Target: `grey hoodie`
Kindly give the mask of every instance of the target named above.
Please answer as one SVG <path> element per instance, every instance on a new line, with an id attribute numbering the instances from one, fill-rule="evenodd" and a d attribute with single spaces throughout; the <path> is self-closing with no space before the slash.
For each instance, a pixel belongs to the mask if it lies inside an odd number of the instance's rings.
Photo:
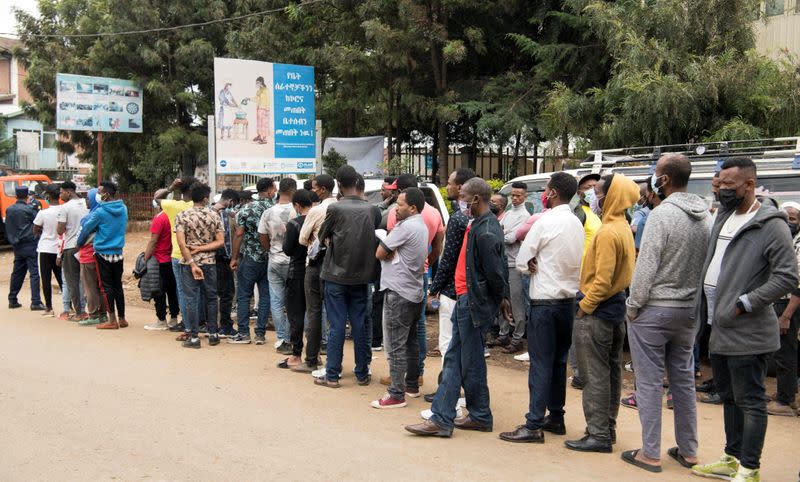
<path id="1" fill-rule="evenodd" d="M 730 242 L 723 257 L 716 288 L 712 328 L 709 346 L 710 353 L 731 356 L 750 355 L 770 353 L 780 349 L 778 319 L 771 305 L 796 287 L 798 283 L 797 263 L 785 214 L 763 203 L 753 218 L 740 228 Z M 722 227 L 733 211 L 719 213 L 713 227 L 701 277 L 697 285 L 699 291 L 697 311 L 698 328 L 707 322 L 708 316 L 707 300 L 702 285 L 707 270 L 715 252 L 717 239 Z M 744 294 L 751 306 L 750 311 L 736 316 L 736 303 Z"/>
<path id="2" fill-rule="evenodd" d="M 706 202 L 696 194 L 677 192 L 672 194 L 650 213 L 647 219 L 628 298 L 626 302 L 628 318 L 636 318 L 639 309 L 647 305 L 673 307 L 691 307 L 696 305 L 696 298 L 697 287 L 701 279 L 703 262 L 706 256 L 712 222 Z"/>

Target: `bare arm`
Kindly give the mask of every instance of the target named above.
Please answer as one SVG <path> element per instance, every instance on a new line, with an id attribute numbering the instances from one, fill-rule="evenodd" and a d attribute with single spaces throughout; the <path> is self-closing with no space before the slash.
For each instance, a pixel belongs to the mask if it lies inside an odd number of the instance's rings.
<path id="1" fill-rule="evenodd" d="M 428 264 L 431 265 L 438 259 L 442 252 L 444 236 L 444 232 L 438 232 L 432 241 L 431 246 L 431 250 L 428 256 Z"/>
<path id="2" fill-rule="evenodd" d="M 388 250 L 384 247 L 382 243 L 379 243 L 375 255 L 377 259 L 381 261 L 385 261 L 389 260 L 393 258 L 393 252 Z"/>
<path id="3" fill-rule="evenodd" d="M 271 244 L 269 234 L 265 234 L 259 233 L 259 241 L 261 245 L 266 252 L 269 252 Z"/>
<path id="4" fill-rule="evenodd" d="M 224 246 L 224 231 L 217 231 L 215 235 L 215 240 L 209 243 L 197 246 L 193 246 L 189 248 L 190 253 L 194 254 L 200 252 L 206 252 L 215 251 L 220 248 Z"/>
<path id="5" fill-rule="evenodd" d="M 158 233 L 151 233 L 150 238 L 144 252 L 144 258 L 147 262 L 152 256 L 159 237 Z"/>
<path id="6" fill-rule="evenodd" d="M 240 251 L 241 243 L 243 238 L 244 232 L 244 228 L 242 227 L 236 226 L 235 229 L 232 242 L 232 246 L 230 266 L 232 270 L 236 270 L 238 266 L 238 259 Z"/>
<path id="7" fill-rule="evenodd" d="M 66 231 L 66 222 L 58 222 L 57 225 L 57 232 L 59 235 L 63 235 Z"/>

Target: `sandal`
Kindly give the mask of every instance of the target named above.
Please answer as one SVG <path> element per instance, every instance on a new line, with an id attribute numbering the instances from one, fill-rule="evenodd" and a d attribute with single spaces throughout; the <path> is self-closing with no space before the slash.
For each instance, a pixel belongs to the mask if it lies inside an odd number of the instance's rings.
<path id="1" fill-rule="evenodd" d="M 625 397 L 620 400 L 620 404 L 625 407 L 630 408 L 637 410 L 638 410 L 638 406 L 636 400 L 635 392 L 634 392 Z"/>
<path id="2" fill-rule="evenodd" d="M 639 453 L 640 449 L 631 450 L 622 452 L 621 456 L 622 460 L 635 466 L 654 473 L 658 473 L 662 472 L 662 467 L 645 463 L 636 459 L 636 455 Z"/>
<path id="3" fill-rule="evenodd" d="M 678 447 L 673 447 L 667 450 L 668 455 L 677 461 L 681 465 L 686 468 L 691 469 L 695 464 L 688 462 L 680 452 Z"/>
<path id="4" fill-rule="evenodd" d="M 320 386 L 324 386 L 330 388 L 340 388 L 340 383 L 337 381 L 330 381 L 324 378 L 315 378 L 314 381 L 315 384 Z"/>

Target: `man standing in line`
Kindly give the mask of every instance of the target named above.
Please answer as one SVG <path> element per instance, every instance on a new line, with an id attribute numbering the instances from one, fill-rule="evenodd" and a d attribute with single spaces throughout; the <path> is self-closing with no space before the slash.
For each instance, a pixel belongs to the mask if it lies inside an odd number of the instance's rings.
<path id="1" fill-rule="evenodd" d="M 289 178 L 285 178 L 280 181 L 278 190 L 279 198 L 278 203 L 268 209 L 262 214 L 258 226 L 259 240 L 265 251 L 269 253 L 268 276 L 272 317 L 276 332 L 276 338 L 275 347 L 277 352 L 286 355 L 291 354 L 292 347 L 289 341 L 290 337 L 288 320 L 284 308 L 286 304 L 286 288 L 290 259 L 283 251 L 283 241 L 288 221 L 296 216 L 292 203 L 292 198 L 297 188 L 296 180 Z"/>
<path id="2" fill-rule="evenodd" d="M 700 296 L 698 322 L 703 323 L 711 316 L 713 325 L 709 342 L 709 348 L 715 388 L 723 402 L 726 442 L 723 457 L 709 464 L 693 466 L 692 472 L 705 477 L 730 478 L 739 482 L 755 482 L 759 480 L 760 459 L 767 428 L 767 407 L 765 383 L 768 357 L 780 348 L 780 331 L 777 317 L 771 305 L 798 287 L 797 261 L 785 215 L 768 204 L 761 205 L 755 196 L 756 166 L 750 158 L 731 158 L 722 164 L 719 178 L 721 210 L 715 221 L 703 270 L 704 289 Z"/>
<path id="3" fill-rule="evenodd" d="M 56 263 L 59 249 L 60 241 L 57 231 L 59 204 L 59 186 L 51 185 L 46 188 L 46 197 L 49 207 L 38 212 L 33 222 L 33 235 L 40 237 L 37 246 L 39 272 L 45 304 L 44 316 L 54 316 L 52 300 L 52 277 L 55 276 L 59 288 L 63 289 L 61 269 Z"/>
<path id="4" fill-rule="evenodd" d="M 237 205 L 239 201 L 239 195 L 237 191 L 232 189 L 225 189 L 220 196 L 220 200 L 210 208 L 220 215 L 224 229 L 224 245 L 218 249 L 215 255 L 216 259 L 217 281 L 217 292 L 219 299 L 219 338 L 227 338 L 235 336 L 237 332 L 233 325 L 232 314 L 232 306 L 235 293 L 235 283 L 230 264 L 232 256 L 232 245 L 234 230 L 233 212 L 231 208 Z"/>
<path id="5" fill-rule="evenodd" d="M 776 372 L 777 390 L 775 399 L 769 402 L 767 406 L 767 411 L 769 415 L 796 417 L 795 402 L 798 387 L 797 380 L 797 369 L 798 329 L 800 325 L 800 288 L 796 288 L 791 294 L 776 302 L 774 308 L 779 320 L 780 334 L 780 348 L 773 356 Z M 793 244 L 799 268 L 800 270 L 800 203 L 794 202 L 784 202 L 781 208 L 787 214 L 790 232 L 793 237 Z"/>
<path id="6" fill-rule="evenodd" d="M 452 339 L 444 360 L 442 380 L 433 401 L 431 418 L 420 424 L 405 426 L 406 430 L 417 435 L 451 437 L 454 426 L 463 430 L 492 431 L 493 421 L 490 405 L 486 365 L 484 354 L 484 333 L 495 318 L 499 309 L 508 320 L 512 316 L 510 312 L 507 266 L 504 250 L 503 232 L 495 216 L 489 210 L 491 188 L 484 180 L 473 177 L 462 186 L 459 201 L 473 221 L 468 226 L 459 256 L 455 276 L 456 293 L 458 298 L 453 315 L 453 326 Z M 456 406 L 462 386 L 466 396 L 468 415 L 455 420 Z"/>
<path id="7" fill-rule="evenodd" d="M 579 440 L 565 441 L 567 448 L 578 451 L 611 453 L 616 436 L 616 424 L 621 386 L 621 358 L 625 332 L 624 320 L 625 312 L 625 289 L 629 286 L 635 263 L 635 251 L 631 231 L 624 212 L 635 204 L 639 197 L 638 185 L 623 175 L 613 174 L 603 178 L 594 187 L 602 214 L 603 223 L 591 243 L 582 263 L 578 308 L 574 328 L 574 344 L 576 348 L 580 374 L 584 383 L 583 394 L 583 409 L 588 427 L 586 436 Z"/>
<path id="8" fill-rule="evenodd" d="M 419 396 L 419 340 L 417 334 L 417 323 L 424 298 L 423 275 L 428 243 L 428 230 L 420 214 L 426 205 L 424 195 L 418 188 L 409 187 L 398 196 L 396 216 L 399 222 L 377 248 L 376 256 L 381 262 L 382 275 L 381 287 L 385 292 L 383 321 L 384 339 L 391 380 L 386 394 L 381 398 L 372 402 L 370 406 L 380 409 L 406 407 L 405 395 L 415 398 Z"/>
<path id="9" fill-rule="evenodd" d="M 326 217 L 329 206 L 337 201 L 332 193 L 335 185 L 333 178 L 327 174 L 316 176 L 312 183 L 312 191 L 319 200 L 319 204 L 309 210 L 300 232 L 299 243 L 308 247 L 308 257 L 304 285 L 307 306 L 306 351 L 305 363 L 292 367 L 292 371 L 311 373 L 318 369 L 320 362 L 319 357 L 322 343 L 328 343 L 322 338 L 323 328 L 323 296 L 320 275 L 325 254 L 325 248 L 319 244 L 319 232 Z"/>
<path id="10" fill-rule="evenodd" d="M 59 235 L 64 235 L 64 245 L 61 258 L 62 264 L 62 273 L 64 281 L 68 284 L 72 307 L 75 313 L 70 319 L 74 321 L 80 321 L 88 317 L 84 312 L 81 304 L 80 289 L 80 266 L 78 258 L 75 256 L 78 250 L 76 243 L 81 229 L 81 220 L 88 214 L 88 209 L 84 200 L 76 194 L 76 185 L 71 181 L 65 181 L 61 186 L 61 199 L 64 203 L 59 211 L 58 224 L 57 230 Z"/>
<path id="11" fill-rule="evenodd" d="M 563 172 L 552 174 L 545 191 L 548 210 L 532 227 L 518 251 L 514 269 L 532 275 L 529 291 L 531 298 L 528 318 L 529 332 L 528 354 L 531 362 L 528 379 L 530 402 L 525 424 L 518 427 L 515 431 L 501 433 L 500 438 L 506 441 L 544 443 L 544 430 L 560 435 L 565 435 L 564 408 L 566 393 L 566 375 L 567 357 L 572 338 L 572 328 L 575 311 L 575 296 L 578 290 L 584 237 L 584 232 L 580 222 L 570 209 L 569 204 L 577 189 L 577 182 L 573 176 Z"/>
<path id="12" fill-rule="evenodd" d="M 359 385 L 368 385 L 372 379 L 368 371 L 370 348 L 366 338 L 365 325 L 367 302 L 367 284 L 374 278 L 374 262 L 364 263 L 364 253 L 375 252 L 377 244 L 374 231 L 380 225 L 380 210 L 359 196 L 357 186 L 359 176 L 352 166 L 346 165 L 337 170 L 337 183 L 342 196 L 341 200 L 327 209 L 325 220 L 319 232 L 319 241 L 328 247 L 320 276 L 324 282 L 325 302 L 330 322 L 325 378 L 314 378 L 317 385 L 338 389 L 341 374 L 346 321 L 350 321 L 354 344 L 355 360 L 355 374 Z"/>
<path id="13" fill-rule="evenodd" d="M 661 472 L 660 458 L 663 379 L 666 370 L 674 403 L 675 436 L 678 446 L 667 451 L 671 456 L 686 465 L 696 463 L 698 441 L 693 352 L 695 333 L 694 313 L 696 289 L 700 282 L 702 265 L 707 251 L 711 221 L 705 201 L 700 196 L 686 192 L 692 169 L 689 159 L 682 155 L 665 155 L 658 161 L 651 182 L 654 194 L 663 196 L 665 200 L 645 217 L 647 228 L 644 232 L 626 306 L 628 335 L 636 380 L 636 403 L 642 428 L 642 448 L 621 453 L 624 461 L 652 472 Z"/>
<path id="14" fill-rule="evenodd" d="M 93 326 L 106 322 L 108 309 L 107 303 L 101 291 L 101 284 L 92 239 L 88 239 L 78 250 L 80 265 L 81 290 L 85 297 L 85 305 L 87 317 L 78 323 L 83 326 Z M 89 217 L 99 206 L 97 195 L 98 189 L 92 188 L 87 193 L 87 200 L 90 212 L 81 221 L 82 230 Z"/>
<path id="15" fill-rule="evenodd" d="M 268 277 L 268 252 L 261 245 L 258 234 L 258 225 L 264 212 L 274 205 L 273 199 L 275 191 L 274 181 L 270 178 L 261 178 L 257 183 L 258 199 L 245 205 L 236 215 L 236 228 L 230 264 L 231 269 L 237 273 L 237 322 L 238 334 L 228 339 L 228 343 L 237 344 L 251 344 L 249 324 L 250 314 L 250 301 L 256 286 L 259 294 L 258 305 L 258 315 L 255 331 L 255 345 L 262 345 L 266 343 L 265 335 L 270 304 Z"/>
<path id="16" fill-rule="evenodd" d="M 516 230 L 531 217 L 524 204 L 527 198 L 527 186 L 521 182 L 516 182 L 512 184 L 511 196 L 512 208 L 506 211 L 505 215 L 500 223 L 504 233 L 505 250 L 509 271 L 509 279 L 510 299 L 512 307 L 514 329 L 511 337 L 511 324 L 501 317 L 501 324 L 498 338 L 489 342 L 489 346 L 499 346 L 504 347 L 504 353 L 513 354 L 522 351 L 523 342 L 526 326 L 526 305 L 527 297 L 524 291 L 522 278 L 523 274 L 516 269 L 516 257 L 521 245 L 516 236 Z"/>
<path id="17" fill-rule="evenodd" d="M 429 288 L 430 297 L 438 299 L 440 303 L 439 312 L 439 349 L 443 359 L 451 342 L 453 322 L 451 318 L 456 305 L 455 274 L 458 260 L 469 221 L 466 215 L 464 207 L 453 211 L 448 222 L 445 235 L 443 251 L 436 274 Z M 459 201 L 460 191 L 463 185 L 475 176 L 474 171 L 468 168 L 459 168 L 450 174 L 446 188 L 449 201 Z M 425 395 L 426 401 L 432 402 L 434 394 Z"/>
<path id="18" fill-rule="evenodd" d="M 182 253 L 181 280 L 188 305 L 204 309 L 209 335 L 209 346 L 219 345 L 217 318 L 218 310 L 215 251 L 224 245 L 224 229 L 220 215 L 208 207 L 208 203 L 211 190 L 209 186 L 196 182 L 191 189 L 191 196 L 193 207 L 176 216 L 175 227 L 178 243 Z M 190 310 L 185 317 L 187 338 L 181 345 L 186 348 L 200 348 L 199 329 L 199 310 Z M 205 306 L 200 307 L 201 302 L 200 289 L 204 292 Z"/>
<path id="19" fill-rule="evenodd" d="M 17 202 L 7 208 L 5 224 L 6 236 L 13 249 L 14 258 L 9 295 L 9 308 L 14 309 L 22 306 L 18 301 L 17 297 L 22 287 L 27 270 L 30 276 L 31 300 L 31 311 L 41 311 L 47 308 L 41 303 L 39 285 L 39 271 L 36 252 L 37 248 L 37 242 L 33 232 L 33 223 L 37 215 L 36 209 L 27 203 L 29 191 L 27 186 L 20 186 L 15 189 Z"/>
<path id="20" fill-rule="evenodd" d="M 385 178 L 381 188 L 381 193 L 382 201 L 377 206 L 381 211 L 382 217 L 380 229 L 387 229 L 388 215 L 389 211 L 395 208 L 399 193 L 396 182 L 396 177 L 391 176 Z"/>
<path id="21" fill-rule="evenodd" d="M 302 189 L 295 192 L 292 198 L 292 205 L 298 216 L 288 222 L 286 226 L 286 232 L 283 242 L 283 252 L 291 258 L 287 277 L 286 298 L 287 313 L 290 329 L 290 340 L 292 347 L 291 356 L 279 364 L 279 368 L 291 368 L 303 364 L 302 358 L 304 325 L 306 310 L 306 302 L 304 286 L 307 254 L 307 247 L 299 243 L 299 235 L 307 215 L 312 206 L 311 191 Z"/>
<path id="22" fill-rule="evenodd" d="M 170 221 L 165 211 L 161 210 L 153 218 L 150 228 L 150 238 L 144 252 L 144 258 L 146 263 L 151 257 L 155 257 L 159 265 L 159 274 L 161 282 L 161 291 L 154 298 L 157 323 L 144 325 L 144 330 L 157 331 L 164 331 L 178 324 L 179 303 L 177 293 L 176 279 L 172 270 L 172 246 L 171 242 L 172 232 Z M 167 194 L 167 189 L 161 189 L 154 194 L 154 206 L 159 206 L 157 201 Z M 167 322 L 167 309 L 169 305 L 170 322 Z"/>
<path id="23" fill-rule="evenodd" d="M 123 252 L 128 216 L 127 208 L 122 200 L 117 198 L 118 188 L 115 182 L 105 180 L 98 189 L 97 195 L 99 203 L 99 207 L 89 215 L 84 222 L 77 241 L 77 246 L 83 246 L 89 239 L 91 234 L 95 234 L 93 244 L 95 252 L 95 256 L 101 281 L 108 303 L 108 321 L 97 325 L 97 329 L 113 329 L 124 328 L 128 326 L 125 316 L 125 303 L 122 282 L 123 266 Z"/>

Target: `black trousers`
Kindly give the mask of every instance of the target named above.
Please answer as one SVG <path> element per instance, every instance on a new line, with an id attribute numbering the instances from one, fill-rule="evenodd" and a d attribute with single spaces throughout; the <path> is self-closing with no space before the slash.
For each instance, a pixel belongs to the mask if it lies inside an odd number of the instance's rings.
<path id="1" fill-rule="evenodd" d="M 48 310 L 52 310 L 52 278 L 54 275 L 60 289 L 63 289 L 63 285 L 61 267 L 56 265 L 57 254 L 53 253 L 39 253 L 39 266 L 40 276 L 45 305 Z"/>
<path id="2" fill-rule="evenodd" d="M 115 262 L 110 262 L 106 260 L 99 254 L 95 253 L 98 268 L 110 315 L 113 315 L 116 306 L 116 313 L 119 319 L 125 319 L 125 306 L 124 293 L 122 284 L 123 264 L 122 260 Z"/>
<path id="3" fill-rule="evenodd" d="M 230 259 L 217 256 L 216 259 L 217 283 L 217 294 L 219 302 L 219 322 L 220 332 L 228 334 L 234 333 L 232 315 L 233 300 L 235 296 L 235 291 L 234 274 L 230 267 Z"/>
<path id="4" fill-rule="evenodd" d="M 287 280 L 286 299 L 286 310 L 288 318 L 290 330 L 290 341 L 292 345 L 292 352 L 293 356 L 300 357 L 304 346 L 303 341 L 304 324 L 306 307 L 306 302 L 304 284 L 305 280 L 303 273 Z"/>
<path id="5" fill-rule="evenodd" d="M 383 312 L 385 295 L 386 291 L 379 291 L 379 281 L 374 287 L 375 291 L 372 300 L 372 307 L 367 308 L 372 310 L 372 336 L 371 347 L 380 347 L 383 343 Z"/>
<path id="6" fill-rule="evenodd" d="M 156 313 L 158 320 L 162 321 L 166 321 L 167 309 L 169 305 L 169 313 L 171 318 L 176 318 L 180 312 L 177 291 L 177 286 L 172 267 L 171 260 L 164 263 L 159 263 L 159 271 L 161 282 L 162 290 L 154 297 Z"/>
<path id="7" fill-rule="evenodd" d="M 797 337 L 800 324 L 800 310 L 797 310 L 792 316 L 788 333 L 780 336 L 780 349 L 771 356 L 775 366 L 777 386 L 777 393 L 776 397 L 777 401 L 786 405 L 791 405 L 795 400 L 798 388 L 797 380 L 798 341 Z M 786 300 L 780 300 L 774 304 L 774 308 L 777 315 L 780 316 L 786 308 L 788 303 Z"/>

